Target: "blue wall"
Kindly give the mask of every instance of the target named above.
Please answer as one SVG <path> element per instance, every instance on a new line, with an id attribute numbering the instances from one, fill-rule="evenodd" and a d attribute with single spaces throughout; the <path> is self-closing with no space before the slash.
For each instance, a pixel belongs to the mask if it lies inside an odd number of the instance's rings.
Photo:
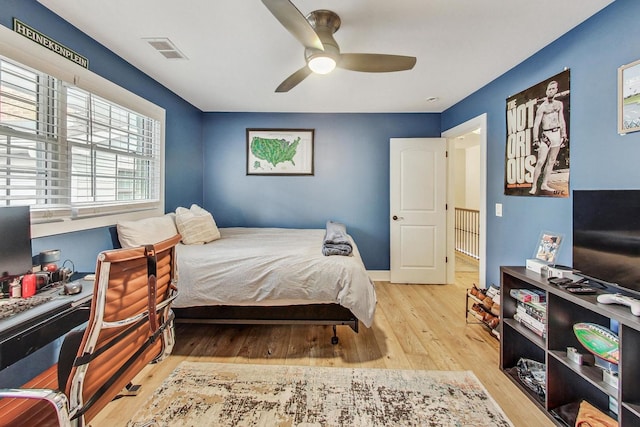
<path id="1" fill-rule="evenodd" d="M 540 231 L 547 230 L 565 234 L 566 240 L 558 261 L 563 264 L 571 264 L 571 199 L 505 196 L 503 192 L 505 143 L 505 99 L 567 68 L 571 68 L 571 189 L 640 188 L 640 169 L 635 166 L 640 154 L 640 132 L 621 137 L 616 133 L 617 67 L 640 58 L 638 17 L 640 13 L 640 1 L 619 0 L 583 24 L 442 114 L 305 114 L 203 113 L 186 102 L 33 0 L 0 0 L 0 24 L 11 28 L 11 18 L 16 17 L 89 58 L 92 71 L 167 109 L 166 150 L 166 211 L 198 202 L 211 211 L 220 225 L 322 227 L 327 218 L 344 221 L 359 243 L 367 269 L 389 269 L 388 238 L 388 139 L 392 137 L 433 136 L 486 112 L 488 117 L 487 238 L 487 283 L 498 283 L 500 264 L 521 264 L 531 256 Z M 246 127 L 314 128 L 316 132 L 315 149 L 315 175 L 311 177 L 262 177 L 245 175 Z M 80 270 L 93 270 L 96 252 L 111 245 L 109 229 L 99 229 L 34 240 L 34 252 L 52 247 L 62 247 L 65 258 L 73 258 Z M 493 217 L 495 203 L 503 203 L 504 217 Z"/>
<path id="2" fill-rule="evenodd" d="M 618 0 L 578 27 L 442 114 L 442 129 L 446 130 L 486 112 L 488 117 L 487 132 L 488 149 L 487 170 L 487 283 L 499 283 L 499 265 L 523 265 L 525 260 L 533 255 L 536 241 L 542 229 L 564 234 L 566 238 L 560 253 L 558 263 L 571 266 L 572 198 L 518 197 L 504 195 L 504 167 L 506 134 L 505 99 L 560 72 L 566 67 L 571 70 L 571 154 L 570 189 L 619 189 L 640 188 L 640 132 L 621 136 L 617 134 L 617 68 L 640 58 L 640 27 L 637 22 L 640 15 L 640 2 L 636 0 Z M 496 203 L 503 203 L 503 217 L 494 217 Z"/>
<path id="3" fill-rule="evenodd" d="M 0 0 L 0 24 L 12 29 L 12 18 L 17 18 L 89 59 L 89 68 L 93 72 L 166 109 L 165 147 L 166 151 L 165 199 L 166 211 L 173 211 L 176 207 L 202 202 L 202 112 L 137 69 L 38 3 L 34 0 Z M 62 248 L 62 256 L 73 260 L 78 271 L 94 271 L 96 256 L 99 251 L 113 247 L 109 228 L 97 229 L 37 239 L 33 240 L 33 252 L 38 253 L 41 249 Z"/>
<path id="4" fill-rule="evenodd" d="M 219 226 L 287 227 L 292 228 L 323 228 L 328 219 L 344 222 L 357 243 L 367 270 L 389 270 L 389 139 L 393 137 L 421 137 L 440 136 L 440 114 L 297 114 L 275 113 L 205 113 L 203 129 L 205 169 L 204 174 L 204 207 L 211 211 Z M 246 176 L 246 128 L 315 128 L 314 176 Z"/>

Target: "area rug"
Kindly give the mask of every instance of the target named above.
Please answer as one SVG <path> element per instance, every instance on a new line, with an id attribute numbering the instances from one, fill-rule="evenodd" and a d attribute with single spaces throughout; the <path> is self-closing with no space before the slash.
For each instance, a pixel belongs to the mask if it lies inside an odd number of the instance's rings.
<path id="1" fill-rule="evenodd" d="M 266 426 L 272 427 L 364 426 L 513 426 L 472 371 L 427 371 L 235 364 L 225 364 L 182 362 L 137 412 L 128 425 L 132 427 L 151 423 L 160 426 Z"/>

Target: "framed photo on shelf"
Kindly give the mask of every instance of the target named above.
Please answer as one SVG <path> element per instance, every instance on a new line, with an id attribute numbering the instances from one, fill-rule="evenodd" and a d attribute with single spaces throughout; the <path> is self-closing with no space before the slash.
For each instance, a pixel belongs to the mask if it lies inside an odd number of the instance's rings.
<path id="1" fill-rule="evenodd" d="M 540 235 L 535 249 L 534 258 L 544 262 L 550 265 L 555 265 L 558 254 L 564 237 L 560 234 L 543 231 Z"/>
<path id="2" fill-rule="evenodd" d="M 314 129 L 247 129 L 246 153 L 247 157 L 247 175 L 314 175 Z"/>
<path id="3" fill-rule="evenodd" d="M 640 59 L 629 64 L 621 66 L 618 70 L 618 134 L 624 134 L 640 130 Z"/>

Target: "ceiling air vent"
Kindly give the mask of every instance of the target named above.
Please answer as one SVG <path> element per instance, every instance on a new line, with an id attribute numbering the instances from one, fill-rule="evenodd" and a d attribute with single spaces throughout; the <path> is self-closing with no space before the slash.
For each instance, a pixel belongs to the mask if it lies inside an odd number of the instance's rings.
<path id="1" fill-rule="evenodd" d="M 168 38 L 143 38 L 148 43 L 155 49 L 162 54 L 165 58 L 170 59 L 187 59 L 187 57 L 181 52 L 178 49 Z"/>

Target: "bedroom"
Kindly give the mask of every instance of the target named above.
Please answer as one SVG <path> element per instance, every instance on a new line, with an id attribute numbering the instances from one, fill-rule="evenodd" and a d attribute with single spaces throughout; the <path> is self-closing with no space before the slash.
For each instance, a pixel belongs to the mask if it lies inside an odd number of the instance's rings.
<path id="1" fill-rule="evenodd" d="M 339 204 L 344 207 L 342 216 L 336 219 L 346 223 L 360 247 L 368 270 L 384 271 L 389 269 L 388 235 L 388 139 L 392 137 L 435 136 L 481 114 L 487 113 L 487 232 L 486 283 L 499 283 L 499 265 L 520 265 L 532 252 L 532 245 L 542 228 L 564 233 L 570 246 L 571 214 L 570 199 L 508 197 L 503 194 L 505 123 L 505 98 L 569 67 L 572 71 L 572 91 L 575 96 L 572 113 L 573 167 L 571 189 L 637 188 L 638 175 L 635 158 L 638 153 L 638 133 L 621 137 L 616 132 L 616 71 L 619 66 L 637 60 L 640 55 L 634 43 L 624 43 L 625 39 L 637 40 L 636 17 L 640 16 L 640 6 L 635 1 L 617 0 L 600 13 L 455 105 L 439 113 L 402 113 L 386 114 L 201 112 L 141 73 L 61 20 L 35 1 L 2 1 L 1 24 L 11 29 L 11 18 L 18 16 L 72 48 L 92 51 L 91 58 L 103 76 L 163 106 L 167 111 L 167 143 L 166 212 L 196 202 L 211 210 L 220 226 L 240 225 L 310 227 L 320 227 L 335 210 L 326 207 L 327 186 L 311 177 L 268 179 L 269 190 L 256 189 L 243 170 L 245 127 L 286 127 L 315 128 L 325 149 L 317 152 L 316 165 L 325 169 L 324 174 L 336 174 L 330 167 L 332 158 L 344 158 L 354 174 L 340 183 Z M 82 271 L 94 269 L 96 252 L 111 247 L 111 236 L 106 228 L 34 239 L 34 252 L 58 246 Z M 570 251 L 562 251 L 559 260 L 561 264 L 571 264 Z M 503 204 L 503 217 L 493 215 L 495 203 Z M 264 202 L 275 198 L 282 200 L 277 206 Z M 616 151 L 610 156 L 604 155 L 613 145 Z M 234 142 L 241 150 L 232 151 Z"/>

